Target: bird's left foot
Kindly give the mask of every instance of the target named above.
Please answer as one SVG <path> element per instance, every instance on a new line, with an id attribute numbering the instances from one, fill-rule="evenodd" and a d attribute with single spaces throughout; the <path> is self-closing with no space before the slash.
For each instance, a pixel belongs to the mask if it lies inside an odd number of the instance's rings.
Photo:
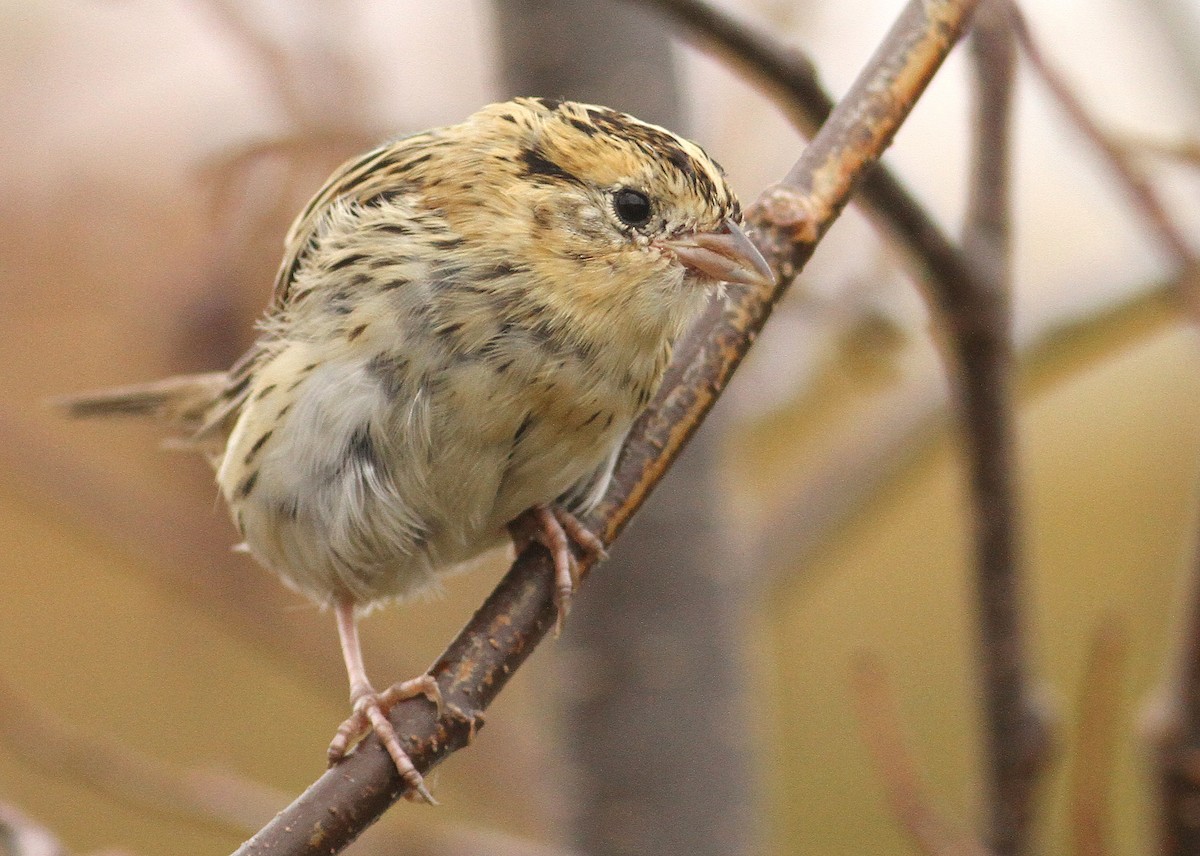
<path id="1" fill-rule="evenodd" d="M 512 522 L 509 528 L 519 552 L 531 542 L 541 543 L 551 554 L 555 572 L 554 602 L 557 609 L 555 633 L 560 634 L 570 609 L 572 596 L 578 581 L 578 566 L 571 548 L 573 542 L 593 561 L 607 557 L 604 543 L 571 513 L 557 506 L 538 505 L 533 507 Z"/>

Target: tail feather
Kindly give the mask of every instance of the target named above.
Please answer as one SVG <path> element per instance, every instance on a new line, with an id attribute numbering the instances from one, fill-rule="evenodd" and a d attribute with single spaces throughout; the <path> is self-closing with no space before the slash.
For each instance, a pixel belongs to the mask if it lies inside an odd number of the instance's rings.
<path id="1" fill-rule="evenodd" d="M 118 417 L 137 417 L 149 419 L 171 430 L 192 437 L 211 426 L 213 413 L 222 402 L 229 380 L 227 372 L 177 376 L 154 382 L 72 395 L 55 400 L 53 404 L 71 418 Z"/>

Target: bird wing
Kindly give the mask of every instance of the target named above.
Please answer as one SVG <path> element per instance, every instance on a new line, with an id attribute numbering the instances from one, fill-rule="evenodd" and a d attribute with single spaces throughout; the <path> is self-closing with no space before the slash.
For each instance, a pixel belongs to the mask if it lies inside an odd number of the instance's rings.
<path id="1" fill-rule="evenodd" d="M 591 512 L 599 503 L 607 491 L 624 444 L 623 436 L 602 463 L 586 476 L 578 481 L 558 498 L 558 502 L 572 512 L 583 515 Z"/>
<path id="2" fill-rule="evenodd" d="M 406 173 L 430 158 L 429 147 L 440 136 L 435 130 L 413 135 L 388 142 L 360 156 L 347 161 L 336 170 L 293 222 L 285 238 L 285 253 L 276 277 L 271 306 L 276 309 L 286 307 L 289 301 L 291 285 L 305 258 L 316 246 L 318 230 L 321 219 L 335 202 L 343 199 L 363 204 L 390 194 L 403 193 L 406 185 Z"/>

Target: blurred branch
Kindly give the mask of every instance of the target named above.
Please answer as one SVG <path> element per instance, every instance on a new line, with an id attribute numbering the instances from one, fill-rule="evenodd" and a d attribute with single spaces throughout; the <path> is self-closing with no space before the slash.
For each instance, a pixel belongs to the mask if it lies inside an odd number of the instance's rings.
<path id="1" fill-rule="evenodd" d="M 0 681 L 0 742 L 21 759 L 59 780 L 84 782 L 111 798 L 138 809 L 242 835 L 252 832 L 268 821 L 288 799 L 285 793 L 233 773 L 215 769 L 180 769 L 111 738 L 81 735 L 67 722 L 29 703 L 10 687 Z M 366 846 L 355 851 L 363 856 L 392 854 L 403 844 L 405 851 L 430 856 L 457 856 L 485 852 L 494 856 L 569 856 L 568 852 L 495 831 L 450 824 L 408 824 L 389 824 Z M 7 807 L 0 803 L 0 856 L 66 856 L 64 851 L 35 849 L 23 842 L 18 849 L 6 850 L 5 832 L 15 830 L 18 819 L 5 814 Z M 21 826 L 32 834 L 34 826 Z"/>
<path id="2" fill-rule="evenodd" d="M 0 856 L 69 856 L 69 853 L 51 832 L 29 818 L 9 804 L 0 801 Z"/>
<path id="3" fill-rule="evenodd" d="M 301 129 L 296 132 L 253 141 L 218 152 L 200 165 L 199 172 L 201 183 L 212 192 L 213 204 L 214 228 L 232 229 L 230 225 L 219 220 L 230 220 L 244 227 L 247 220 L 252 224 L 265 219 L 283 220 L 288 214 L 252 217 L 241 212 L 239 208 L 240 197 L 246 192 L 243 185 L 246 173 L 256 163 L 267 158 L 278 158 L 287 163 L 321 162 L 360 150 L 370 139 L 363 131 L 339 129 Z M 229 212 L 235 212 L 242 216 L 230 217 Z"/>
<path id="4" fill-rule="evenodd" d="M 1130 156 L 1128 150 L 1094 118 L 1071 87 L 1062 73 L 1045 55 L 1031 33 L 1027 21 L 1016 4 L 1010 0 L 996 0 L 1006 7 L 1017 42 L 1031 67 L 1071 122 L 1097 150 L 1131 203 L 1148 228 L 1175 263 L 1182 268 L 1196 266 L 1197 256 L 1163 205 L 1154 189 Z"/>
<path id="5" fill-rule="evenodd" d="M 1122 669 L 1127 646 L 1123 632 L 1115 616 L 1110 614 L 1103 617 L 1094 634 L 1083 677 L 1077 719 L 1078 747 L 1073 764 L 1070 794 L 1070 815 L 1076 856 L 1110 856 L 1114 852 L 1110 833 L 1115 760 L 1118 744 L 1118 715 Z"/>
<path id="6" fill-rule="evenodd" d="M 755 852 L 752 732 L 728 725 L 741 719 L 751 693 L 744 663 L 747 600 L 757 591 L 727 560 L 718 476 L 718 435 L 711 421 L 699 431 L 615 549 L 603 572 L 592 581 L 555 650 L 553 697 L 559 701 L 554 731 L 562 738 L 546 752 L 564 763 L 521 790 L 529 810 L 565 816 L 570 841 L 590 856 L 736 856 Z M 493 5 L 502 97 L 534 93 L 611 106 L 685 134 L 678 76 L 667 23 L 647 9 L 614 0 L 549 4 L 543 0 L 495 0 Z"/>
<path id="7" fill-rule="evenodd" d="M 365 79 L 362 73 L 362 54 L 358 51 L 331 45 L 330 39 L 341 39 L 355 13 L 354 4 L 341 0 L 323 0 L 310 4 L 292 21 L 306 23 L 302 47 L 298 49 L 294 39 L 288 42 L 273 37 L 264 26 L 263 9 L 233 0 L 192 0 L 219 28 L 224 38 L 241 49 L 258 69 L 278 106 L 296 129 L 338 129 L 360 112 Z M 328 26 L 331 20 L 343 25 L 332 32 Z M 332 85 L 313 86 L 318 81 L 331 81 Z"/>
<path id="8" fill-rule="evenodd" d="M 6 684 L 0 683 L 0 739 L 9 750 L 51 775 L 63 779 L 86 782 L 102 792 L 129 805 L 168 817 L 185 819 L 239 834 L 256 828 L 271 817 L 285 801 L 287 796 L 256 783 L 215 771 L 181 771 L 112 739 L 82 736 L 67 723 L 47 711 L 37 709 Z"/>
<path id="9" fill-rule="evenodd" d="M 190 367 L 197 362 L 213 367 L 227 366 L 243 352 L 248 343 L 232 331 L 245 330 L 244 317 L 249 311 L 257 312 L 260 290 L 242 286 L 269 280 L 271 271 L 262 264 L 276 255 L 264 248 L 277 246 L 295 210 L 333 166 L 373 142 L 380 135 L 366 119 L 362 54 L 347 43 L 355 9 L 345 0 L 327 0 L 306 4 L 291 20 L 302 28 L 288 43 L 271 32 L 267 11 L 230 0 L 192 0 L 193 6 L 215 26 L 218 37 L 243 53 L 265 88 L 271 106 L 282 114 L 282 128 L 262 139 L 231 147 L 200 166 L 201 184 L 209 190 L 211 230 L 206 273 L 210 281 L 202 302 L 184 315 L 180 346 L 182 362 Z M 327 20 L 337 20 L 339 27 L 331 30 Z"/>
<path id="10" fill-rule="evenodd" d="M 970 53 L 975 85 L 971 179 L 963 246 L 982 276 L 965 284 L 948 320 L 947 346 L 958 360 L 952 380 L 966 447 L 974 537 L 974 556 L 984 707 L 986 774 L 989 791 L 989 846 L 1000 856 L 1014 856 L 1026 850 L 1036 779 L 1044 764 L 1048 741 L 1047 728 L 1028 690 L 1028 655 L 1022 620 L 1014 446 L 1011 298 L 1010 145 L 1015 50 L 1003 0 L 984 0 L 975 16 Z"/>
<path id="11" fill-rule="evenodd" d="M 266 35 L 249 14 L 247 5 L 232 0 L 199 0 L 198 5 L 206 10 L 212 20 L 216 22 L 228 40 L 241 46 L 264 72 L 264 76 L 279 104 L 292 121 L 300 125 L 306 124 L 309 113 L 307 100 L 295 84 L 292 63 L 292 51 Z"/>
<path id="12" fill-rule="evenodd" d="M 132 554 L 158 557 L 152 565 L 130 564 L 131 572 L 146 571 L 144 579 L 173 599 L 216 617 L 224 626 L 237 629 L 259 651 L 279 662 L 291 673 L 303 675 L 316 690 L 334 686 L 345 676 L 340 663 L 329 655 L 328 632 L 311 622 L 295 620 L 296 599 L 267 574 L 248 573 L 245 559 L 229 552 L 229 523 L 214 511 L 209 494 L 165 493 L 133 479 L 124 481 L 60 447 L 30 420 L 20 420 L 0 410 L 0 468 L 19 479 L 29 501 L 45 503 L 47 514 L 63 514 L 62 507 L 69 507 L 86 526 Z M 191 457 L 181 465 L 178 477 L 185 477 L 182 467 L 191 466 L 208 481 L 203 461 Z M 50 448 L 56 449 L 53 468 L 39 465 Z"/>
<path id="13" fill-rule="evenodd" d="M 771 573 L 787 573 L 824 544 L 880 492 L 888 482 L 940 439 L 949 425 L 949 399 L 941 378 L 928 371 L 877 394 L 866 414 L 851 427 L 839 426 L 835 445 L 766 519 L 754 523 L 746 547 L 753 563 L 765 565 Z M 1018 350 L 1018 381 L 1023 395 L 1038 395 L 1123 351 L 1162 333 L 1181 320 L 1179 294 L 1197 286 L 1178 277 L 1142 290 L 1117 303 L 1047 327 Z M 805 407 L 803 401 L 788 404 L 789 410 Z M 826 371 L 842 371 L 837 364 Z"/>
<path id="14" fill-rule="evenodd" d="M 1155 744 L 1161 800 L 1161 852 L 1167 856 L 1186 856 L 1200 852 L 1200 815 L 1196 808 L 1200 803 L 1200 537 L 1192 545 L 1193 554 L 1188 576 L 1180 646 L 1163 690 L 1159 694 L 1151 736 Z"/>
<path id="15" fill-rule="evenodd" d="M 980 841 L 952 828 L 934 809 L 921 784 L 903 734 L 898 706 L 881 662 L 874 655 L 864 652 L 852 663 L 851 688 L 858 713 L 863 738 L 871 752 L 887 792 L 887 796 L 893 812 L 911 837 L 917 849 L 926 856 L 988 856 L 988 851 Z"/>
<path id="16" fill-rule="evenodd" d="M 812 138 L 833 109 L 834 101 L 821 86 L 814 63 L 800 49 L 774 37 L 771 33 L 750 21 L 737 18 L 706 0 L 634 0 L 637 4 L 657 11 L 680 26 L 705 49 L 717 55 L 726 66 L 758 84 L 805 137 Z"/>
<path id="17" fill-rule="evenodd" d="M 1192 168 L 1200 167 L 1200 138 L 1161 139 L 1127 133 L 1113 135 L 1114 143 L 1121 149 L 1131 155 L 1147 155 L 1168 160 L 1173 160 Z"/>
<path id="18" fill-rule="evenodd" d="M 716 400 L 788 285 L 848 200 L 855 184 L 882 153 L 965 27 L 972 0 L 911 0 L 848 94 L 781 184 L 768 190 L 749 214 L 759 243 L 778 278 L 770 288 L 742 289 L 723 306 L 714 303 L 708 336 L 692 338 L 677 354 L 657 398 L 632 430 L 609 492 L 591 523 L 607 544 L 615 539 L 663 475 Z M 432 668 L 446 702 L 464 712 L 438 719 L 430 704 L 405 702 L 394 707 L 390 716 L 417 768 L 424 772 L 469 741 L 477 725 L 476 714 L 488 706 L 554 622 L 551 563 L 543 548 L 527 549 L 469 623 Z M 398 798 L 403 788 L 391 761 L 371 736 L 353 754 L 327 773 L 237 852 L 243 856 L 338 852 Z"/>

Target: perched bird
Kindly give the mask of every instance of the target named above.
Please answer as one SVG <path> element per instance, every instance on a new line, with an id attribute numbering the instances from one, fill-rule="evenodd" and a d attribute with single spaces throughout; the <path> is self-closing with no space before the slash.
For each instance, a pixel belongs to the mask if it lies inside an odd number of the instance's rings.
<path id="1" fill-rule="evenodd" d="M 373 727 L 413 794 L 433 801 L 385 716 L 395 701 L 422 693 L 440 705 L 437 683 L 427 674 L 378 693 L 365 676 L 356 619 L 375 604 L 426 590 L 444 574 L 506 539 L 543 542 L 554 558 L 558 616 L 565 617 L 574 583 L 571 544 L 599 554 L 603 545 L 573 516 L 592 508 L 607 487 L 623 438 L 660 383 L 675 341 L 722 281 L 756 284 L 772 274 L 739 225 L 740 208 L 719 167 L 700 147 L 660 128 L 604 107 L 538 98 L 522 98 L 485 107 L 462 123 L 390 142 L 338 168 L 294 222 L 257 343 L 229 370 L 78 396 L 65 403 L 75 417 L 124 414 L 153 417 L 211 457 L 220 489 L 249 552 L 288 584 L 335 612 L 354 708 L 329 747 L 331 763 Z"/>

